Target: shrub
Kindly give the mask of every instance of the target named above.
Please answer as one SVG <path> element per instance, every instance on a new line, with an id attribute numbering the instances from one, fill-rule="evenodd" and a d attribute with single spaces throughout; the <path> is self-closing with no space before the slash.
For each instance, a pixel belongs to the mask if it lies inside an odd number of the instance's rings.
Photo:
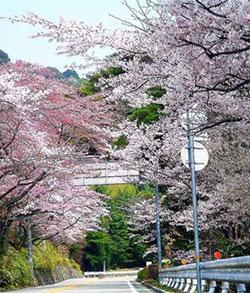
<path id="1" fill-rule="evenodd" d="M 4 262 L 3 267 L 0 268 L 0 287 L 9 288 L 26 287 L 32 285 L 32 281 L 31 274 L 30 265 L 28 261 L 28 252 L 26 248 L 22 248 L 19 252 L 11 246 L 8 251 L 7 255 L 4 256 Z M 56 246 L 47 240 L 46 245 L 40 244 L 38 246 L 34 246 L 34 259 L 35 271 L 37 276 L 43 272 L 47 272 L 48 276 L 52 281 L 53 279 L 52 274 L 60 267 L 72 268 L 80 274 L 82 274 L 80 267 L 73 259 L 69 259 L 66 253 L 61 252 Z"/>
<path id="2" fill-rule="evenodd" d="M 137 279 L 138 281 L 151 280 L 158 280 L 158 265 L 152 264 L 139 271 L 137 275 Z"/>
<path id="3" fill-rule="evenodd" d="M 143 269 L 138 272 L 137 276 L 137 280 L 140 281 L 148 280 L 149 278 L 149 268 L 147 267 Z"/>
<path id="4" fill-rule="evenodd" d="M 14 288 L 18 286 L 19 287 L 28 286 L 32 284 L 31 274 L 30 267 L 29 263 L 27 259 L 27 250 L 23 249 L 19 252 L 13 248 L 9 248 L 8 253 L 4 258 L 4 264 L 0 271 L 0 283 L 1 281 L 0 287 Z"/>

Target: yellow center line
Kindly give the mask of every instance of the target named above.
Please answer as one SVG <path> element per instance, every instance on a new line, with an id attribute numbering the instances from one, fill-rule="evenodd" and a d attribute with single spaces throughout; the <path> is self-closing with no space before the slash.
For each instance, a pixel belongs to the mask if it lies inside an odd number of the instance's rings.
<path id="1" fill-rule="evenodd" d="M 48 293 L 60 293 L 66 290 L 76 288 L 79 286 L 77 285 L 65 285 L 64 287 L 56 288 L 51 289 L 46 292 Z"/>

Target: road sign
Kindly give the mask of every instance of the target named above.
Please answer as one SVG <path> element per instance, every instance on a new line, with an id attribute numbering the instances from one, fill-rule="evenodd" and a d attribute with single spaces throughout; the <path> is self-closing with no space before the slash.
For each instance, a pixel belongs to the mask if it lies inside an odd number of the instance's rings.
<path id="1" fill-rule="evenodd" d="M 183 128 L 187 130 L 188 128 L 188 124 L 191 129 L 196 128 L 206 123 L 207 122 L 207 118 L 206 114 L 198 110 L 194 107 L 192 109 L 187 112 L 184 112 L 180 117 L 180 121 Z"/>
<path id="2" fill-rule="evenodd" d="M 214 254 L 214 256 L 217 260 L 222 258 L 222 253 L 220 251 L 216 251 Z"/>
<path id="3" fill-rule="evenodd" d="M 195 167 L 195 171 L 199 171 L 201 170 L 207 165 L 209 157 L 207 149 L 202 144 L 198 142 L 194 142 L 194 149 Z M 187 144 L 182 148 L 181 153 L 181 159 L 183 164 L 188 168 L 189 168 L 189 159 L 188 148 L 188 144 Z"/>

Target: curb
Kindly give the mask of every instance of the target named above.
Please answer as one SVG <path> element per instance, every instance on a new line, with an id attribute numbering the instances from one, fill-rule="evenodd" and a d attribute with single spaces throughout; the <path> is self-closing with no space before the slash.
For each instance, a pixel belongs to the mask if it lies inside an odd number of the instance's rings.
<path id="1" fill-rule="evenodd" d="M 142 284 L 147 287 L 154 290 L 156 292 L 162 293 L 166 293 L 167 291 L 164 290 L 151 285 L 145 282 L 141 281 Z"/>

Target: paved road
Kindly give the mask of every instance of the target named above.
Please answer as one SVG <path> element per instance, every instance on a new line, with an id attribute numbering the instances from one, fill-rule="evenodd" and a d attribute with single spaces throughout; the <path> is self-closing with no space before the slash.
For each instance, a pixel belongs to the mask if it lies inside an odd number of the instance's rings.
<path id="1" fill-rule="evenodd" d="M 153 293 L 153 291 L 143 286 L 139 283 L 130 278 L 116 278 L 98 279 L 94 278 L 88 279 L 84 278 L 67 280 L 63 282 L 52 285 L 33 288 L 29 288 L 20 290 L 8 291 L 14 293 L 82 293 L 80 292 L 87 293 Z"/>

